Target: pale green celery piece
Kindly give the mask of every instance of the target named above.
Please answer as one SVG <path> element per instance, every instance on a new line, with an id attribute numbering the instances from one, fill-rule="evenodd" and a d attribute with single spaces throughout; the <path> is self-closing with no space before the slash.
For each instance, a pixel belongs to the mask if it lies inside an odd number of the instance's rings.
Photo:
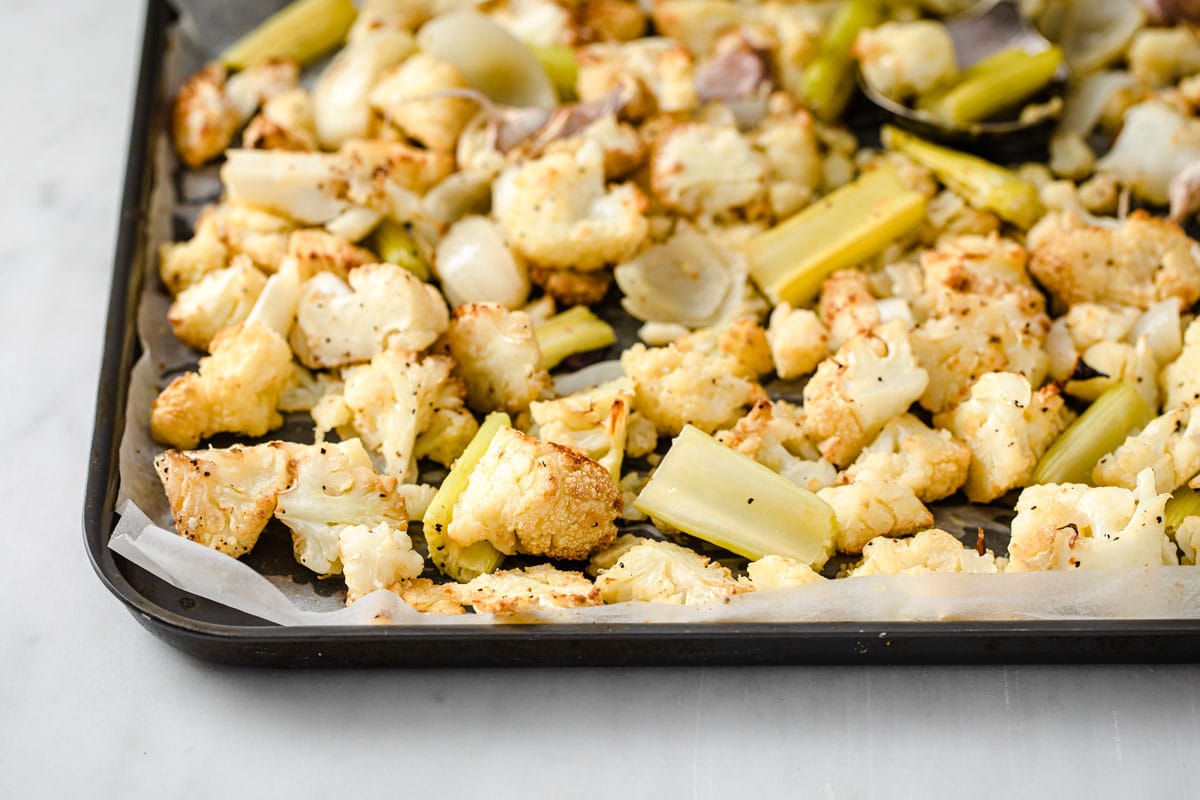
<path id="1" fill-rule="evenodd" d="M 833 120 L 841 114 L 854 89 L 855 62 L 851 50 L 857 35 L 862 29 L 872 27 L 882 20 L 876 0 L 849 0 L 840 6 L 822 35 L 816 56 L 805 68 L 802 77 L 802 95 L 811 109 L 822 119 Z"/>
<path id="2" fill-rule="evenodd" d="M 492 439 L 498 431 L 511 425 L 511 419 L 504 412 L 493 412 L 484 420 L 476 434 L 458 458 L 427 508 L 422 521 L 430 559 L 438 570 L 455 581 L 465 583 L 481 574 L 494 572 L 503 561 L 504 555 L 486 541 L 477 542 L 465 547 L 449 540 L 446 531 L 452 519 L 453 509 L 457 501 L 469 484 L 469 476 L 488 448 Z"/>
<path id="3" fill-rule="evenodd" d="M 576 99 L 576 84 L 578 72 L 578 63 L 574 49 L 565 45 L 555 45 L 541 46 L 531 45 L 530 48 L 540 63 L 553 84 L 560 100 L 565 103 Z"/>
<path id="4" fill-rule="evenodd" d="M 752 278 L 773 303 L 786 301 L 796 306 L 806 305 L 816 298 L 826 277 L 838 270 L 857 266 L 920 225 L 925 216 L 926 201 L 924 195 L 906 187 L 892 167 L 883 167 L 866 173 L 756 237 L 746 250 Z"/>
<path id="5" fill-rule="evenodd" d="M 424 281 L 430 280 L 431 274 L 428 265 L 419 253 L 416 243 L 406 226 L 393 220 L 385 219 L 376 228 L 372 235 L 371 244 L 374 251 L 383 261 L 400 266 Z"/>
<path id="6" fill-rule="evenodd" d="M 220 56 L 221 63 L 230 70 L 248 69 L 270 59 L 291 58 L 303 65 L 313 61 L 342 44 L 357 16 L 357 10 L 351 0 L 295 0 L 238 40 Z"/>
<path id="7" fill-rule="evenodd" d="M 902 153 L 933 172 L 943 184 L 966 199 L 972 206 L 993 211 L 1003 219 L 1028 230 L 1041 216 L 1043 211 L 1037 187 L 1020 177 L 1015 172 L 980 158 L 932 143 L 891 126 L 884 126 L 882 133 L 883 144 L 889 149 Z"/>
<path id="8" fill-rule="evenodd" d="M 964 71 L 954 85 L 922 100 L 918 105 L 937 117 L 955 125 L 964 125 L 986 119 L 1002 110 L 1016 105 L 1039 91 L 1051 81 L 1063 59 L 1062 51 L 1055 46 L 1037 53 L 1028 53 L 1017 48 L 999 51 Z"/>
<path id="9" fill-rule="evenodd" d="M 1173 534 L 1182 524 L 1187 517 L 1200 516 L 1200 492 L 1185 486 L 1176 489 L 1166 506 L 1165 515 L 1165 527 L 1168 534 Z"/>
<path id="10" fill-rule="evenodd" d="M 681 431 L 633 505 L 652 519 L 753 560 L 772 554 L 790 557 L 820 570 L 834 550 L 838 528 L 833 509 L 819 497 L 742 454 L 728 448 L 690 424 Z"/>
<path id="11" fill-rule="evenodd" d="M 616 341 L 615 331 L 610 325 L 599 318 L 587 306 L 579 305 L 551 317 L 547 320 L 534 326 L 534 331 L 542 356 L 542 368 L 549 369 L 555 367 L 568 356 L 609 346 Z"/>
<path id="12" fill-rule="evenodd" d="M 1122 444 L 1130 433 L 1145 426 L 1155 415 L 1133 384 L 1122 382 L 1105 391 L 1060 435 L 1039 461 L 1032 478 L 1032 484 L 1092 483 L 1092 472 L 1097 462 Z"/>

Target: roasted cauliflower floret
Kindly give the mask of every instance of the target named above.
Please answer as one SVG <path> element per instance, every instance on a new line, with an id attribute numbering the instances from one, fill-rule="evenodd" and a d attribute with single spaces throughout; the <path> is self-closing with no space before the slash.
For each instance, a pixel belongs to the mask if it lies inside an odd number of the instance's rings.
<path id="1" fill-rule="evenodd" d="M 627 376 L 632 379 L 635 390 L 635 409 L 654 424 L 660 435 L 677 435 L 689 422 L 707 433 L 731 426 L 741 416 L 743 408 L 766 396 L 763 390 L 756 382 L 736 375 L 736 361 L 728 356 L 709 356 L 697 351 L 683 351 L 673 345 L 659 348 L 648 348 L 636 343 L 621 355 L 621 364 Z"/>
<path id="2" fill-rule="evenodd" d="M 262 110 L 247 126 L 243 133 L 242 144 L 243 148 L 275 150 L 313 151 L 319 148 L 315 125 L 314 109 L 311 97 L 305 88 L 298 87 L 272 98 L 264 104 Z"/>
<path id="3" fill-rule="evenodd" d="M 1158 366 L 1154 354 L 1146 340 L 1142 339 L 1135 346 L 1124 342 L 1100 342 L 1088 348 L 1079 359 L 1077 370 L 1062 389 L 1066 394 L 1088 400 L 1094 400 L 1118 383 L 1128 383 L 1136 387 L 1150 409 L 1159 408 L 1160 397 L 1157 379 Z"/>
<path id="4" fill-rule="evenodd" d="M 447 529 L 448 538 L 465 546 L 485 539 L 504 554 L 543 555 L 554 559 L 581 560 L 612 543 L 616 536 L 615 520 L 622 508 L 620 493 L 612 476 L 604 467 L 572 448 L 540 441 L 508 427 L 499 430 L 470 476 L 469 484 L 454 506 L 452 519 Z"/>
<path id="5" fill-rule="evenodd" d="M 416 578 L 403 582 L 399 587 L 399 593 L 404 602 L 415 610 L 424 613 L 447 615 L 460 615 L 466 613 L 462 605 L 448 595 L 446 585 L 435 582 L 427 578 Z"/>
<path id="6" fill-rule="evenodd" d="M 861 474 L 873 473 L 899 483 L 911 489 L 923 503 L 933 502 L 953 494 L 966 481 L 971 455 L 969 447 L 955 439 L 948 431 L 931 429 L 915 416 L 906 413 L 890 421 L 871 444 L 867 446 L 845 473 L 852 482 Z"/>
<path id="7" fill-rule="evenodd" d="M 194 236 L 189 240 L 181 242 L 168 242 L 161 245 L 158 252 L 159 275 L 164 285 L 172 295 L 177 295 L 209 274 L 224 269 L 229 263 L 230 253 L 225 244 L 212 229 L 198 228 Z"/>
<path id="8" fill-rule="evenodd" d="M 372 528 L 362 525 L 349 525 L 338 533 L 338 553 L 347 589 L 346 603 L 350 604 L 373 591 L 384 588 L 402 595 L 407 581 L 420 575 L 425 561 L 412 547 L 412 541 L 406 532 L 394 529 L 384 520 Z"/>
<path id="9" fill-rule="evenodd" d="M 806 585 L 827 580 L 808 565 L 789 557 L 777 555 L 769 555 L 748 564 L 747 573 L 751 582 L 756 590 L 783 588 Z"/>
<path id="10" fill-rule="evenodd" d="M 1196 565 L 1200 557 L 1200 517 L 1191 516 L 1185 518 L 1175 532 L 1174 537 L 1179 549 L 1182 553 L 1180 563 L 1188 565 Z"/>
<path id="11" fill-rule="evenodd" d="M 497 304 L 468 304 L 457 308 L 443 341 L 444 345 L 458 363 L 458 373 L 466 382 L 468 398 L 472 408 L 482 412 L 501 410 L 511 413 L 521 412 L 550 389 L 551 380 L 547 371 L 541 366 L 542 357 L 529 315 L 522 311 L 511 311 Z"/>
<path id="12" fill-rule="evenodd" d="M 651 156 L 651 186 L 659 201 L 668 208 L 690 216 L 714 217 L 744 207 L 756 200 L 765 190 L 768 167 L 766 160 L 738 131 L 735 126 L 696 122 L 680 124 L 661 133 L 655 140 Z"/>
<path id="13" fill-rule="evenodd" d="M 931 19 L 912 22 L 889 22 L 875 28 L 862 30 L 855 41 L 853 49 L 868 84 L 881 94 L 893 100 L 902 101 L 952 81 L 957 74 L 956 55 L 953 41 L 944 25 Z"/>
<path id="14" fill-rule="evenodd" d="M 431 345 L 449 326 L 449 316 L 445 302 L 435 287 L 424 283 L 402 267 L 386 263 L 365 265 L 350 272 L 347 284 L 332 273 L 319 273 L 305 283 L 290 341 L 297 358 L 309 368 L 328 368 L 365 361 L 388 348 L 421 351 Z"/>
<path id="15" fill-rule="evenodd" d="M 293 231 L 288 238 L 287 255 L 295 260 L 302 276 L 311 277 L 321 272 L 329 272 L 344 280 L 355 270 L 378 261 L 378 257 L 369 250 L 355 245 L 345 239 L 318 228 L 308 228 Z"/>
<path id="16" fill-rule="evenodd" d="M 1065 381 L 1075 373 L 1081 354 L 1093 345 L 1103 342 L 1123 342 L 1132 329 L 1139 315 L 1138 309 L 1125 306 L 1112 306 L 1093 303 L 1075 303 L 1065 313 L 1053 321 L 1045 341 L 1045 347 L 1049 360 L 1049 374 L 1054 380 Z"/>
<path id="17" fill-rule="evenodd" d="M 717 432 L 716 437 L 721 443 L 750 457 L 812 492 L 833 484 L 837 477 L 837 470 L 830 462 L 822 458 L 818 449 L 804 431 L 804 409 L 785 401 L 762 399 L 730 429 Z"/>
<path id="18" fill-rule="evenodd" d="M 693 331 L 675 340 L 673 345 L 685 352 L 698 352 L 711 356 L 726 357 L 730 359 L 730 367 L 736 376 L 755 380 L 773 370 L 773 366 L 769 344 L 765 332 L 758 323 L 751 319 L 741 318 L 724 325 Z"/>
<path id="19" fill-rule="evenodd" d="M 804 389 L 805 429 L 827 459 L 840 467 L 849 464 L 878 433 L 889 420 L 905 412 L 913 402 L 924 393 L 929 380 L 928 372 L 917 364 L 903 321 L 896 320 L 880 326 L 871 334 L 856 336 L 845 343 L 834 356 L 822 362 Z"/>
<path id="20" fill-rule="evenodd" d="M 569 268 L 582 271 L 594 270 L 626 259 L 633 255 L 646 237 L 648 226 L 643 214 L 646 199 L 632 183 L 605 188 L 603 150 L 593 142 L 584 140 L 573 151 L 558 149 L 538 159 L 517 164 L 504 171 L 493 186 L 493 212 L 514 248 L 534 265 L 550 268 Z"/>
<path id="21" fill-rule="evenodd" d="M 1127 56 L 1131 74 L 1148 87 L 1164 86 L 1175 82 L 1178 78 L 1193 75 L 1200 71 L 1200 40 L 1189 25 L 1181 25 L 1170 28 L 1147 28 L 1137 32 L 1130 43 Z"/>
<path id="22" fill-rule="evenodd" d="M 154 464 L 169 501 L 177 532 L 183 537 L 237 558 L 252 549 L 275 509 L 277 494 L 289 484 L 287 450 L 280 442 L 253 446 L 234 445 L 228 448 L 191 451 L 167 450 L 156 458 Z"/>
<path id="23" fill-rule="evenodd" d="M 618 379 L 587 390 L 549 401 L 532 402 L 529 409 L 534 426 L 529 432 L 541 440 L 575 448 L 607 469 L 618 480 L 625 448 L 627 419 L 633 399 L 632 383 L 627 379 Z"/>
<path id="24" fill-rule="evenodd" d="M 446 585 L 444 589 L 456 602 L 473 607 L 478 613 L 511 614 L 547 608 L 570 608 L 602 605 L 601 593 L 592 582 L 580 572 L 560 570 L 549 564 L 540 564 L 521 569 L 505 570 L 480 575 L 467 583 Z"/>
<path id="25" fill-rule="evenodd" d="M 200 440 L 221 432 L 234 432 L 253 437 L 262 435 L 282 424 L 282 418 L 277 410 L 278 399 L 293 378 L 291 349 L 280 335 L 262 323 L 249 322 L 219 331 L 210 343 L 211 355 L 201 359 L 197 371 L 175 378 L 152 403 L 150 425 L 153 439 L 178 448 L 193 448 Z"/>
<path id="26" fill-rule="evenodd" d="M 971 448 L 971 459 L 964 491 L 972 502 L 990 502 L 1010 490 L 1027 484 L 1040 458 L 1074 417 L 1053 384 L 1034 391 L 1026 377 L 1014 373 L 994 372 L 983 375 L 971 388 L 968 399 L 951 411 L 933 418 L 936 426 L 947 429 Z"/>
<path id="27" fill-rule="evenodd" d="M 381 28 L 356 39 L 338 53 L 320 75 L 314 88 L 313 95 L 316 128 L 321 145 L 326 148 L 335 149 L 351 139 L 360 138 L 370 135 L 373 119 L 369 98 L 372 90 L 386 71 L 403 60 L 416 48 L 413 38 L 407 31 Z"/>
<path id="28" fill-rule="evenodd" d="M 387 474 L 397 477 L 404 483 L 410 483 L 417 477 L 417 458 L 429 456 L 447 465 L 458 456 L 477 430 L 475 420 L 464 407 L 465 390 L 461 380 L 451 375 L 456 363 L 450 357 L 436 355 L 423 357 L 412 351 L 390 349 L 377 354 L 369 364 L 353 366 L 343 371 L 344 385 L 341 395 L 327 395 L 313 411 L 320 437 L 331 428 L 360 436 L 368 448 L 382 456 Z"/>
<path id="29" fill-rule="evenodd" d="M 1083 484 L 1038 485 L 1026 488 L 1018 499 L 1009 548 L 1010 560 L 1008 572 L 1078 568 L 1100 568 L 1173 565 L 1177 563 L 1176 549 L 1164 530 L 1164 511 L 1169 495 L 1156 493 L 1153 471 L 1146 470 L 1139 474 L 1133 490 L 1116 487 L 1090 487 Z"/>
<path id="30" fill-rule="evenodd" d="M 196 350 L 207 350 L 212 339 L 221 329 L 239 324 L 245 321 L 267 282 L 267 277 L 244 256 L 237 256 L 229 267 L 212 272 L 179 293 L 169 310 L 167 319 L 179 340 Z"/>
<path id="31" fill-rule="evenodd" d="M 1164 407 L 1171 409 L 1200 402 L 1200 321 L 1193 321 L 1188 326 L 1184 334 L 1184 344 L 1179 356 L 1164 368 L 1159 378 L 1166 397 Z"/>
<path id="32" fill-rule="evenodd" d="M 654 602 L 681 605 L 696 605 L 716 601 L 728 601 L 729 597 L 754 590 L 752 583 L 735 580 L 727 568 L 691 550 L 668 542 L 646 540 L 622 553 L 614 565 L 597 573 L 595 584 L 607 604 L 631 601 Z"/>
<path id="33" fill-rule="evenodd" d="M 860 473 L 853 483 L 820 489 L 816 494 L 833 508 L 838 522 L 837 551 L 844 553 L 859 553 L 867 542 L 881 536 L 903 536 L 933 526 L 933 516 L 911 489 L 902 484 L 871 473 Z"/>
<path id="34" fill-rule="evenodd" d="M 1137 478 L 1143 470 L 1150 469 L 1154 475 L 1156 491 L 1169 493 L 1192 480 L 1200 471 L 1200 414 L 1194 414 L 1192 405 L 1175 408 L 1152 420 L 1140 431 L 1130 436 L 1115 451 L 1102 457 L 1093 470 L 1092 477 L 1096 485 L 1135 488 Z"/>
<path id="35" fill-rule="evenodd" d="M 936 248 L 921 251 L 920 260 L 932 314 L 941 316 L 959 310 L 959 301 L 962 295 L 981 295 L 992 298 L 1010 298 L 1026 317 L 1045 313 L 1045 300 L 1034 285 L 1027 269 L 1026 249 L 1014 241 L 996 236 L 960 235 L 941 239 Z"/>
<path id="36" fill-rule="evenodd" d="M 1061 306 L 1066 307 L 1081 302 L 1088 302 L 1135 306 L 1143 309 L 1170 297 L 1178 297 L 1186 308 L 1200 299 L 1200 245 L 1194 241 L 1176 224 L 1136 211 L 1114 228 L 1090 226 L 1072 214 L 1049 213 L 1029 233 L 1030 271 Z"/>
<path id="37" fill-rule="evenodd" d="M 395 477 L 377 474 L 360 440 L 350 439 L 342 442 L 290 446 L 289 472 L 290 486 L 278 495 L 275 516 L 291 530 L 295 557 L 299 563 L 321 575 L 342 573 L 343 564 L 340 558 L 340 536 L 347 528 L 358 526 L 374 529 L 384 523 L 394 532 L 406 533 L 408 518 L 404 499 L 397 491 Z"/>
<path id="38" fill-rule="evenodd" d="M 982 554 L 973 549 L 966 548 L 953 535 L 936 528 L 920 532 L 909 538 L 876 538 L 863 547 L 863 558 L 849 573 L 849 577 L 872 575 L 908 575 L 933 572 L 992 573 L 998 572 L 994 555 L 989 551 Z"/>
<path id="39" fill-rule="evenodd" d="M 445 151 L 452 151 L 462 130 L 478 110 L 475 102 L 459 96 L 447 96 L 447 90 L 459 90 L 468 87 L 467 81 L 456 67 L 431 55 L 419 52 L 408 58 L 382 76 L 370 93 L 370 104 L 382 113 L 385 119 L 409 137 L 430 148 Z"/>
<path id="40" fill-rule="evenodd" d="M 930 317 L 911 334 L 912 347 L 918 361 L 929 373 L 929 382 L 920 399 L 921 406 L 934 413 L 939 413 L 965 399 L 977 378 L 988 372 L 1003 371 L 1024 374 L 1032 384 L 1040 384 L 1047 373 L 1049 360 L 1042 347 L 1049 325 L 1049 319 L 1032 305 L 1020 305 L 1015 295 L 992 298 L 982 295 L 960 295 L 956 301 L 956 310 L 939 317 Z"/>
<path id="41" fill-rule="evenodd" d="M 698 106 L 698 99 L 694 82 L 694 66 L 691 54 L 682 46 L 668 39 L 658 38 L 646 38 L 633 42 L 618 44 L 612 43 L 594 44 L 577 50 L 578 72 L 575 89 L 583 102 L 601 100 L 613 92 L 619 92 L 629 100 L 624 113 L 631 118 L 640 119 L 657 112 L 667 113 L 692 110 Z"/>
<path id="42" fill-rule="evenodd" d="M 793 214 L 809 203 L 820 188 L 824 177 L 820 150 L 812 116 L 806 111 L 781 110 L 765 119 L 754 131 L 752 140 L 766 160 L 768 170 L 767 181 L 767 199 L 771 214 L 776 219 L 783 219 Z"/>
<path id="43" fill-rule="evenodd" d="M 793 308 L 788 302 L 782 302 L 772 310 L 769 320 L 766 334 L 777 376 L 786 380 L 803 376 L 813 372 L 826 355 L 829 342 L 829 332 L 816 313 L 808 309 Z"/>
<path id="44" fill-rule="evenodd" d="M 868 333 L 881 323 L 881 316 L 874 297 L 871 292 L 867 275 L 859 270 L 841 270 L 831 275 L 823 282 L 818 307 L 821 322 L 829 330 L 829 348 L 835 351 L 851 338 Z"/>

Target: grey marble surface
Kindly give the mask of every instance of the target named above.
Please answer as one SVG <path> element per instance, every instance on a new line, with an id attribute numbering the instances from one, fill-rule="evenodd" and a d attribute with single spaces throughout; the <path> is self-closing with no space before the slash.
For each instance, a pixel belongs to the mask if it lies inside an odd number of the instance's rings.
<path id="1" fill-rule="evenodd" d="M 1004 797 L 1019 793 L 1067 797 L 1196 796 L 1200 785 L 1198 667 L 821 668 L 523 671 L 246 671 L 194 662 L 146 634 L 96 580 L 84 556 L 80 527 L 84 479 L 142 11 L 138 2 L 0 0 L 0 155 L 5 192 L 0 224 L 2 406 L 7 429 L 0 483 L 7 571 L 0 589 L 0 797 L 282 797 L 454 796 L 523 797 L 915 796 Z"/>

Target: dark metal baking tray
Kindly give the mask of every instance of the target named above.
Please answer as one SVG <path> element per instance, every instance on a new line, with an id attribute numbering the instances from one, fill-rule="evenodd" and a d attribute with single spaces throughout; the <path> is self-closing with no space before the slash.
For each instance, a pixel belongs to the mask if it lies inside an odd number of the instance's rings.
<path id="1" fill-rule="evenodd" d="M 200 658 L 233 664 L 273 666 L 381 666 L 668 665 L 853 663 L 1171 662 L 1200 660 L 1200 620 L 1115 620 L 1109 621 L 732 624 L 652 624 L 440 626 L 281 627 L 183 592 L 114 554 L 106 547 L 117 518 L 118 457 L 130 371 L 138 354 L 135 315 L 148 248 L 146 229 L 154 140 L 164 122 L 166 103 L 163 74 L 168 29 L 174 14 L 165 0 L 149 0 L 121 211 L 84 510 L 85 547 L 99 578 L 148 631 L 179 650 Z"/>

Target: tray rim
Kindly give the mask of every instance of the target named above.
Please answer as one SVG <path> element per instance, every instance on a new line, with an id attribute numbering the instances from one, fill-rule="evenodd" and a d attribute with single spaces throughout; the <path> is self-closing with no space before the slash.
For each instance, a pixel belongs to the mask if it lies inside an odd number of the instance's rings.
<path id="1" fill-rule="evenodd" d="M 164 111 L 162 67 L 173 10 L 166 0 L 148 0 L 125 171 L 84 504 L 83 531 L 88 558 L 98 578 L 144 627 L 171 646 L 199 658 L 237 664 L 306 666 L 385 665 L 409 666 L 778 664 L 789 663 L 959 663 L 1200 661 L 1200 620 L 1166 619 L 892 622 L 525 624 L 430 626 L 285 626 L 219 624 L 192 618 L 155 603 L 132 586 L 107 543 L 116 517 L 117 463 L 129 377 L 136 345 L 136 310 L 147 249 L 145 224 L 152 172 L 153 132 Z"/>

